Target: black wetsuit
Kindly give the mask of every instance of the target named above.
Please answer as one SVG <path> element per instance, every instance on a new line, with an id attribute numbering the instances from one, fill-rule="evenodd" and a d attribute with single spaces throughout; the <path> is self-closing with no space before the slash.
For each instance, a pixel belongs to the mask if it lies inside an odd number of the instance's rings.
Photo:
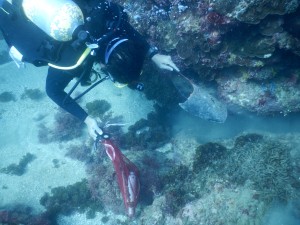
<path id="1" fill-rule="evenodd" d="M 84 29 L 88 31 L 91 38 L 98 39 L 106 35 L 108 40 L 114 37 L 124 37 L 133 40 L 145 57 L 151 46 L 146 41 L 128 22 L 127 15 L 120 6 L 105 0 L 74 0 L 74 2 L 78 4 L 82 10 L 84 15 L 85 21 Z M 104 56 L 103 51 L 106 47 L 107 41 L 105 37 L 97 50 L 96 56 L 88 56 L 84 63 L 75 69 L 71 70 L 59 70 L 49 66 L 46 82 L 46 91 L 48 96 L 58 105 L 68 112 L 75 116 L 82 121 L 89 115 L 80 107 L 78 103 L 68 96 L 64 90 L 69 83 L 73 78 L 78 77 L 87 69 L 89 73 L 95 60 L 96 61 L 104 63 Z M 10 42 L 10 34 L 6 35 L 5 29 L 2 28 L 6 25 L 0 23 L 0 27 L 4 34 L 9 45 L 18 45 L 20 40 L 20 35 L 15 35 L 18 41 Z M 32 59 L 27 61 L 37 66 L 43 65 L 43 58 L 48 54 L 37 52 L 44 57 L 37 56 L 37 60 Z M 59 43 L 50 40 L 49 42 L 54 46 L 59 46 Z M 66 55 L 62 60 L 69 57 L 63 51 L 62 56 Z M 10 28 L 4 27 L 7 28 L 7 33 L 11 33 Z M 21 42 L 20 49 L 24 48 Z M 52 57 L 54 61 L 57 60 L 56 57 Z M 75 42 L 69 42 L 70 45 Z M 67 48 L 70 46 L 62 46 Z"/>
<path id="2" fill-rule="evenodd" d="M 49 97 L 58 105 L 70 113 L 78 118 L 83 122 L 88 115 L 85 110 L 80 107 L 79 104 L 69 97 L 64 90 L 65 88 L 73 78 L 80 76 L 84 69 L 82 66 L 72 71 L 64 71 L 49 67 L 46 82 L 46 91 Z M 107 12 L 104 9 L 104 1 L 101 1 L 102 8 L 93 13 L 94 18 L 92 18 L 91 24 L 87 24 L 89 30 L 96 39 L 109 32 L 109 23 L 113 23 L 113 18 L 118 12 L 114 11 L 117 6 L 112 3 Z M 142 37 L 138 32 L 134 30 L 127 20 L 122 19 L 121 23 L 118 29 L 123 29 L 116 35 L 120 36 L 121 35 L 129 38 L 135 41 L 136 44 L 140 46 L 141 51 L 144 51 L 145 56 L 150 47 L 148 43 Z M 97 61 L 98 60 L 103 62 L 102 53 L 100 53 L 100 58 L 95 57 Z M 92 5 L 100 1 L 90 1 L 90 5 Z M 84 10 L 84 15 L 86 12 Z M 79 5 L 81 4 L 77 2 Z"/>

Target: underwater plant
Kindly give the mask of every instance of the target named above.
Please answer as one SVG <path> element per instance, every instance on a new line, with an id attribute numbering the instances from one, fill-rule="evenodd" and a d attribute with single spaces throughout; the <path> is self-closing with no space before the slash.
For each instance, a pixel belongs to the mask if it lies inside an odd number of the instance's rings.
<path id="1" fill-rule="evenodd" d="M 32 212 L 34 211 L 31 207 L 23 205 L 16 205 L 14 206 L 10 206 L 9 209 L 4 210 L 0 210 L 0 224 L 7 225 L 25 224 L 32 225 L 55 225 L 56 223 L 55 221 L 51 221 L 46 214 L 43 213 L 41 214 L 36 215 Z"/>
<path id="2" fill-rule="evenodd" d="M 223 169 L 223 172 L 228 175 L 229 179 L 233 182 L 242 185 L 250 181 L 260 194 L 260 198 L 268 202 L 275 200 L 279 200 L 286 201 L 292 198 L 299 197 L 298 191 L 300 183 L 296 178 L 292 176 L 293 167 L 291 162 L 290 149 L 289 147 L 277 141 L 258 134 L 246 134 L 236 138 L 234 148 L 230 151 L 231 153 L 226 160 L 226 163 Z"/>
<path id="3" fill-rule="evenodd" d="M 21 94 L 21 99 L 25 99 L 29 98 L 29 99 L 37 101 L 42 99 L 45 95 L 41 90 L 37 89 L 29 89 L 25 88 L 25 89 L 22 95 Z"/>
<path id="4" fill-rule="evenodd" d="M 55 115 L 55 120 L 53 128 L 46 127 L 44 124 L 40 124 L 39 127 L 38 136 L 40 143 L 47 143 L 57 141 L 61 142 L 64 141 L 69 141 L 76 138 L 80 137 L 82 135 L 83 125 L 81 121 L 80 121 L 75 117 L 68 113 L 61 110 Z"/>
<path id="5" fill-rule="evenodd" d="M 190 196 L 193 191 L 193 187 L 188 185 L 191 178 L 193 177 L 188 174 L 191 174 L 191 171 L 189 171 L 188 167 L 183 165 L 179 165 L 174 167 L 166 173 L 167 174 L 162 175 L 162 183 L 164 184 L 164 188 L 163 190 L 166 197 L 166 201 L 164 207 L 167 213 L 173 216 L 175 216 L 184 205 L 188 202 L 194 199 L 195 198 Z"/>
<path id="6" fill-rule="evenodd" d="M 106 100 L 95 100 L 95 101 L 87 103 L 86 106 L 89 115 L 90 115 L 94 117 L 100 117 L 109 110 L 110 110 L 111 106 Z"/>
<path id="7" fill-rule="evenodd" d="M 22 176 L 26 171 L 27 165 L 33 161 L 36 157 L 36 156 L 30 153 L 28 153 L 22 157 L 18 164 L 11 164 L 8 166 L 4 168 L 0 169 L 0 172 L 3 173 L 13 175 Z"/>
<path id="8" fill-rule="evenodd" d="M 59 214 L 68 215 L 73 212 L 77 211 L 82 212 L 89 211 L 88 215 L 90 215 L 97 211 L 102 211 L 103 207 L 100 201 L 96 201 L 91 198 L 92 197 L 87 184 L 87 180 L 83 178 L 83 180 L 72 185 L 69 185 L 65 187 L 58 187 L 51 189 L 51 193 L 45 193 L 43 197 L 40 200 L 40 204 L 46 208 L 46 213 L 52 218 L 56 218 Z"/>
<path id="9" fill-rule="evenodd" d="M 258 143 L 262 141 L 263 141 L 263 135 L 254 133 L 250 133 L 246 134 L 236 137 L 234 144 L 235 149 L 236 148 L 240 148 L 243 147 L 249 143 Z"/>
<path id="10" fill-rule="evenodd" d="M 88 162 L 92 160 L 91 155 L 91 147 L 84 144 L 82 145 L 70 145 L 67 149 L 67 153 L 64 155 L 73 159 L 78 160 L 82 162 Z"/>
<path id="11" fill-rule="evenodd" d="M 104 156 L 101 157 L 101 153 L 99 153 L 95 160 L 87 165 L 87 174 L 89 175 L 87 179 L 87 186 L 93 200 L 97 202 L 99 201 L 103 205 L 105 210 L 109 210 L 117 214 L 123 214 L 124 210 L 124 206 L 123 201 L 121 196 L 113 167 L 108 157 Z M 102 160 L 101 162 L 98 160 Z"/>
<path id="12" fill-rule="evenodd" d="M 10 92 L 5 91 L 4 93 L 3 91 L 0 95 L 0 102 L 5 102 L 16 101 L 16 99 L 15 95 L 11 92 Z"/>
<path id="13" fill-rule="evenodd" d="M 165 144 L 170 140 L 171 136 L 170 126 L 168 124 L 166 118 L 165 120 L 167 114 L 166 109 L 161 108 L 156 105 L 156 111 L 152 112 L 147 115 L 147 119 L 141 119 L 133 125 L 128 128 L 128 132 L 122 135 L 120 142 L 121 147 L 125 149 L 143 150 L 148 149 L 146 150 L 151 150 L 160 147 Z"/>
<path id="14" fill-rule="evenodd" d="M 196 151 L 193 164 L 193 171 L 197 173 L 204 169 L 223 157 L 225 154 L 227 150 L 224 146 L 218 143 L 207 143 L 203 145 L 200 145 L 196 150 Z"/>

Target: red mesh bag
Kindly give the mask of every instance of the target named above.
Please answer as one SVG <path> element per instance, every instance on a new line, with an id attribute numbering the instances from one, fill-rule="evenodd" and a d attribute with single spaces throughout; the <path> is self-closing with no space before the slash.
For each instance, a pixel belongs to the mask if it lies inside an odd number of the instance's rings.
<path id="1" fill-rule="evenodd" d="M 127 213 L 129 217 L 133 217 L 135 213 L 135 209 L 137 205 L 140 190 L 139 175 L 138 169 L 129 159 L 125 157 L 122 153 L 109 139 L 106 139 L 101 141 L 105 148 L 107 154 L 112 161 L 117 177 L 118 184 L 123 198 Z"/>

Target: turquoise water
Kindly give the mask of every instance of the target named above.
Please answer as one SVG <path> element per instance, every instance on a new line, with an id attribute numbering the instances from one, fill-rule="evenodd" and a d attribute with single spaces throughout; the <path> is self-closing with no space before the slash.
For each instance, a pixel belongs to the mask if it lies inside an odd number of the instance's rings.
<path id="1" fill-rule="evenodd" d="M 178 132 L 183 130 L 187 134 L 196 138 L 200 142 L 205 142 L 220 139 L 234 138 L 236 136 L 244 132 L 252 132 L 280 134 L 293 133 L 300 133 L 300 114 L 297 113 L 289 114 L 285 116 L 281 115 L 267 116 L 260 116 L 253 113 L 245 113 L 237 115 L 228 114 L 229 115 L 225 123 L 214 123 L 209 121 L 201 120 L 199 118 L 191 116 L 184 112 L 180 112 L 175 116 L 174 121 L 178 121 L 174 125 L 174 132 Z"/>
<path id="2" fill-rule="evenodd" d="M 0 225 L 15 224 L 48 225 L 233 225 L 300 225 L 300 113 L 257 115 L 246 110 L 269 110 L 267 103 L 279 100 L 272 106 L 276 109 L 285 106 L 298 111 L 299 63 L 299 11 L 298 1 L 259 1 L 215 1 L 211 0 L 195 1 L 162 0 L 150 1 L 119 1 L 115 2 L 126 3 L 126 10 L 133 19 L 133 24 L 141 29 L 150 41 L 166 51 L 195 84 L 208 85 L 214 83 L 209 91 L 218 87 L 223 99 L 232 104 L 238 103 L 245 111 L 229 109 L 226 123 L 216 123 L 193 116 L 174 105 L 179 95 L 166 74 L 147 65 L 144 72 L 145 92 L 139 92 L 124 88 L 117 88 L 110 82 L 104 82 L 79 101 L 80 105 L 96 117 L 99 124 L 111 135 L 111 139 L 127 158 L 139 168 L 140 191 L 135 217 L 128 218 L 117 180 L 118 176 L 101 142 L 97 149 L 88 134 L 85 125 L 64 112 L 47 97 L 45 91 L 46 67 L 38 68 L 28 65 L 22 69 L 17 69 L 7 56 L 7 47 L 0 35 Z M 270 16 L 268 7 L 276 5 L 282 8 Z M 103 115 L 97 115 L 98 111 L 103 110 L 103 105 L 108 106 Z M 79 87 L 74 94 L 81 93 L 85 88 Z M 102 105 L 96 104 L 96 100 L 102 100 Z M 249 99 L 258 104 L 248 104 Z M 267 14 L 259 17 L 259 12 Z"/>
<path id="3" fill-rule="evenodd" d="M 64 207 L 56 209 L 60 213 L 53 215 L 52 225 L 56 221 L 60 224 L 132 224 L 151 224 L 154 219 L 159 224 L 177 224 L 181 221 L 185 224 L 232 224 L 295 225 L 299 223 L 299 201 L 292 196 L 299 187 L 294 177 L 299 175 L 298 159 L 300 158 L 300 120 L 299 114 L 294 114 L 271 116 L 258 116 L 252 113 L 234 115 L 230 113 L 224 124 L 209 122 L 192 116 L 181 110 L 168 110 L 161 122 L 158 116 L 148 120 L 153 122 L 160 121 L 153 127 L 146 125 L 136 129 L 136 138 L 143 137 L 140 142 L 132 142 L 132 147 L 139 144 L 140 148 L 125 149 L 121 147 L 125 155 L 139 167 L 141 176 L 141 191 L 135 219 L 131 221 L 127 219 L 115 178 L 112 165 L 105 154 L 101 152 L 100 161 L 91 153 L 92 143 L 83 127 L 83 134 L 74 139 L 68 140 L 41 139 L 42 131 L 54 132 L 56 115 L 61 113 L 43 92 L 45 70 L 32 67 L 18 71 L 13 63 L 2 66 L 1 83 L 1 90 L 11 92 L 14 96 L 13 100 L 1 103 L 1 125 L 5 131 L 0 134 L 2 158 L 0 166 L 1 191 L 0 204 L 1 210 L 12 210 L 21 218 L 24 213 L 30 211 L 27 221 L 36 217 L 46 210 L 54 210 L 48 207 L 55 201 Z M 292 189 L 286 189 L 287 193 L 276 196 L 280 192 L 275 185 L 282 185 L 281 179 L 270 180 L 273 187 L 264 186 L 260 191 L 255 179 L 262 181 L 259 176 L 245 172 L 266 164 L 259 164 L 259 159 L 269 154 L 264 149 L 279 154 L 279 164 L 273 164 L 275 161 L 266 162 L 279 166 L 270 176 L 291 173 L 294 184 Z M 150 106 L 143 109 L 144 115 L 153 110 L 150 103 L 140 92 L 117 91 L 110 83 L 106 83 L 106 90 L 119 98 L 105 98 L 105 100 L 119 107 L 115 110 L 126 115 L 124 106 L 117 105 L 121 94 L 124 98 L 136 99 L 125 104 L 136 102 L 141 110 L 141 103 Z M 145 134 L 163 123 L 170 135 L 165 142 L 156 143 L 156 139 L 151 138 L 159 129 L 149 136 L 139 136 Z M 208 146 L 207 143 L 218 143 L 226 148 L 226 155 L 217 149 L 209 151 L 202 150 L 206 160 L 198 157 L 196 149 L 200 146 Z M 70 199 L 78 194 L 77 189 L 90 194 L 92 187 L 96 200 L 84 199 L 78 202 Z M 37 89 L 42 93 L 41 99 L 30 99 L 26 90 Z M 130 118 L 133 124 L 143 114 L 135 114 L 134 105 L 124 122 Z M 285 168 L 285 157 L 287 157 L 292 167 Z M 84 99 L 81 104 L 97 99 L 98 94 L 91 99 Z M 239 147 L 235 147 L 237 140 L 246 142 Z M 24 169 L 15 171 L 16 165 L 24 165 Z M 247 174 L 240 176 L 236 171 L 240 170 Z M 84 178 L 95 184 L 82 182 Z M 94 204 L 95 214 L 90 209 Z M 78 206 L 83 207 L 78 214 Z M 200 212 L 194 215 L 193 209 Z M 248 134 L 255 134 L 249 139 Z M 263 169 L 261 176 L 266 176 Z M 284 201 L 280 196 L 287 197 Z M 263 139 L 256 134 L 263 135 Z M 64 135 L 71 131 L 66 130 Z M 95 203 L 100 203 L 96 208 Z M 268 197 L 268 191 L 272 196 Z M 234 178 L 230 177 L 234 173 Z M 64 195 L 54 195 L 60 193 Z"/>

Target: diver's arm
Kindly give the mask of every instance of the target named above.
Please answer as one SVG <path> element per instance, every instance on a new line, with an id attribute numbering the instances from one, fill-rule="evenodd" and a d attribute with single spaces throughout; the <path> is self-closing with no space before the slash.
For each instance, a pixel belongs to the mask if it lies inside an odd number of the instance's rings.
<path id="1" fill-rule="evenodd" d="M 181 71 L 179 69 L 172 60 L 171 57 L 172 56 L 159 54 L 157 52 L 151 59 L 156 65 L 158 68 L 167 70 L 171 71 L 176 70 L 177 72 Z"/>
<path id="2" fill-rule="evenodd" d="M 48 96 L 59 106 L 86 124 L 88 129 L 89 135 L 96 140 L 97 134 L 103 134 L 102 130 L 98 126 L 96 120 L 92 118 L 80 107 L 78 103 L 71 98 L 64 90 L 68 83 L 75 77 L 69 73 L 64 73 L 63 71 L 59 70 L 49 67 L 48 72 L 46 83 L 46 91 Z"/>
<path id="3" fill-rule="evenodd" d="M 74 77 L 70 74 L 68 73 L 64 73 L 63 71 L 55 69 L 51 67 L 49 67 L 46 82 L 46 91 L 48 96 L 59 106 L 82 121 L 84 121 L 88 115 L 71 97 L 67 97 L 67 93 L 64 90 L 65 88 Z"/>
<path id="4" fill-rule="evenodd" d="M 103 132 L 98 126 L 97 121 L 93 118 L 89 116 L 87 116 L 85 120 L 84 121 L 84 122 L 87 126 L 89 134 L 95 141 L 98 135 L 102 135 L 103 133 Z"/>

